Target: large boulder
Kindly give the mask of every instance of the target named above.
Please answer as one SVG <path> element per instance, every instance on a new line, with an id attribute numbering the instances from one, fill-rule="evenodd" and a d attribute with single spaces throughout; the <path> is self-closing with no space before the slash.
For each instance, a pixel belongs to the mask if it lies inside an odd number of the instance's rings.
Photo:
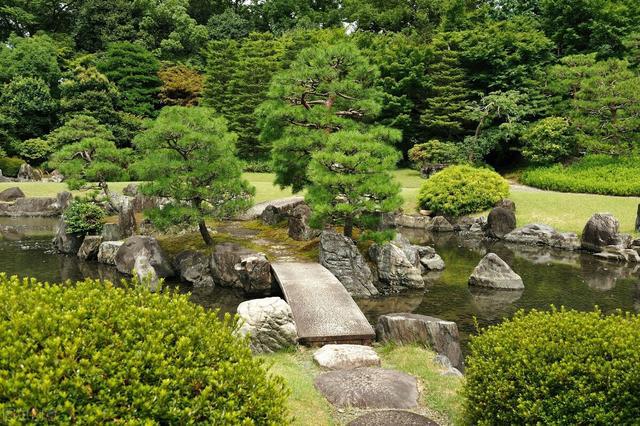
<path id="1" fill-rule="evenodd" d="M 368 265 L 352 239 L 330 230 L 322 231 L 320 242 L 320 251 L 319 260 L 322 265 L 334 274 L 352 296 L 363 297 L 369 297 L 379 294 L 373 283 L 373 275 Z"/>
<path id="2" fill-rule="evenodd" d="M 295 346 L 297 342 L 297 332 L 291 309 L 285 301 L 277 297 L 269 297 L 271 298 L 256 299 L 243 302 L 237 307 L 237 314 L 243 322 L 239 330 L 241 335 L 249 335 L 250 347 L 254 353 L 268 353 L 275 352 Z"/>
<path id="3" fill-rule="evenodd" d="M 70 205 L 73 199 L 73 195 L 70 192 L 66 191 L 62 191 L 56 195 L 56 200 L 55 204 L 57 209 L 59 209 L 61 213 L 62 212 Z"/>
<path id="4" fill-rule="evenodd" d="M 393 313 L 380 316 L 376 326 L 377 340 L 384 342 L 392 342 L 400 344 L 411 344 L 416 343 L 425 345 L 437 353 L 446 356 L 456 368 L 463 369 L 463 359 L 459 339 L 459 332 L 456 323 L 429 316 L 409 313 Z"/>
<path id="5" fill-rule="evenodd" d="M 369 249 L 369 256 L 373 263 L 375 264 L 379 281 L 392 289 L 405 288 L 424 288 L 425 284 L 419 266 L 419 257 L 410 251 L 411 261 L 402 247 L 404 242 L 397 243 L 396 240 L 382 245 L 376 244 L 371 245 Z"/>
<path id="6" fill-rule="evenodd" d="M 133 271 L 139 282 L 149 287 L 150 291 L 157 291 L 159 286 L 159 280 L 157 272 L 147 256 L 143 254 L 136 257 L 134 263 Z"/>
<path id="7" fill-rule="evenodd" d="M 529 224 L 514 230 L 504 236 L 504 240 L 508 242 L 521 244 L 538 245 L 548 246 L 565 250 L 578 250 L 580 247 L 580 242 L 578 236 L 574 233 L 560 233 L 550 226 L 542 224 Z"/>
<path id="8" fill-rule="evenodd" d="M 602 251 L 605 246 L 614 245 L 619 245 L 619 222 L 612 214 L 606 213 L 595 213 L 588 221 L 583 230 L 581 245 L 584 249 L 594 252 Z"/>
<path id="9" fill-rule="evenodd" d="M 493 238 L 502 239 L 507 234 L 516 229 L 516 217 L 514 211 L 503 207 L 495 207 L 490 212 L 487 219 L 486 232 L 487 236 Z"/>
<path id="10" fill-rule="evenodd" d="M 514 290 L 524 289 L 524 285 L 521 277 L 512 270 L 510 266 L 494 253 L 488 253 L 479 263 L 473 271 L 469 279 L 469 284 L 475 286 L 497 289 Z"/>
<path id="11" fill-rule="evenodd" d="M 20 198 L 24 198 L 26 196 L 25 195 L 21 189 L 17 187 L 13 187 L 5 189 L 1 192 L 0 193 L 0 201 L 5 202 L 12 202 Z"/>
<path id="12" fill-rule="evenodd" d="M 285 201 L 285 200 L 274 201 L 268 204 L 264 209 L 260 215 L 261 220 L 268 225 L 275 225 L 287 219 L 298 205 L 303 204 L 304 200 L 298 197 L 294 197 Z"/>
<path id="13" fill-rule="evenodd" d="M 454 228 L 452 224 L 443 216 L 435 216 L 430 222 L 427 226 L 426 229 L 432 232 L 440 233 L 443 232 L 453 232 Z"/>
<path id="14" fill-rule="evenodd" d="M 48 182 L 59 183 L 63 182 L 65 178 L 63 174 L 58 170 L 54 170 L 49 176 L 48 178 Z"/>
<path id="15" fill-rule="evenodd" d="M 376 367 L 380 366 L 380 359 L 376 352 L 369 346 L 348 344 L 329 344 L 324 346 L 313 354 L 313 359 L 320 367 L 331 370 L 359 368 L 364 367 Z"/>
<path id="16" fill-rule="evenodd" d="M 191 250 L 186 250 L 178 254 L 174 259 L 175 268 L 179 275 L 181 280 L 188 282 L 197 287 L 214 287 L 214 281 L 211 273 L 209 257 L 203 253 Z"/>
<path id="17" fill-rule="evenodd" d="M 309 219 L 311 215 L 311 209 L 306 203 L 302 203 L 294 208 L 288 218 L 288 234 L 290 238 L 299 241 L 305 241 L 310 240 L 319 236 L 321 231 L 310 227 L 309 224 Z"/>
<path id="18" fill-rule="evenodd" d="M 57 198 L 51 197 L 28 197 L 26 198 L 19 198 L 12 202 L 0 202 L 0 216 L 19 217 L 46 217 L 61 216 L 63 209 Z"/>
<path id="19" fill-rule="evenodd" d="M 494 207 L 499 207 L 504 208 L 508 210 L 510 210 L 514 212 L 516 211 L 516 206 L 514 202 L 512 200 L 508 199 L 502 199 L 495 204 Z"/>
<path id="20" fill-rule="evenodd" d="M 384 226 L 393 227 L 407 228 L 414 229 L 426 229 L 432 223 L 432 218 L 425 215 L 411 215 L 403 213 L 388 213 L 383 215 L 382 222 Z"/>
<path id="21" fill-rule="evenodd" d="M 131 198 L 127 197 L 124 197 L 119 210 L 118 215 L 118 224 L 123 237 L 126 238 L 136 234 L 137 229 L 137 225 L 134 206 Z"/>
<path id="22" fill-rule="evenodd" d="M 126 239 L 118 251 L 115 260 L 118 271 L 125 274 L 131 274 L 134 269 L 136 258 L 141 256 L 145 256 L 150 264 L 154 269 L 158 277 L 163 278 L 173 276 L 174 272 L 170 262 L 155 238 L 146 236 L 133 236 Z"/>
<path id="23" fill-rule="evenodd" d="M 230 287 L 242 289 L 248 294 L 270 294 L 272 285 L 271 270 L 269 261 L 263 253 L 258 253 L 233 243 L 224 243 L 216 245 L 213 253 L 212 253 L 210 265 L 212 275 L 215 283 L 223 287 Z"/>
<path id="24" fill-rule="evenodd" d="M 28 164 L 24 162 L 20 167 L 19 171 L 17 175 L 17 180 L 22 182 L 29 181 L 38 181 L 42 179 L 42 173 L 36 169 L 35 169 Z"/>
<path id="25" fill-rule="evenodd" d="M 103 241 L 101 236 L 86 236 L 83 241 L 78 251 L 77 256 L 82 260 L 93 260 L 97 259 L 98 252 L 101 245 Z"/>
<path id="26" fill-rule="evenodd" d="M 424 269 L 428 271 L 442 271 L 445 267 L 445 263 L 441 256 L 436 253 L 435 249 L 429 246 L 419 246 L 419 250 L 418 253 L 420 257 L 420 262 Z"/>
<path id="27" fill-rule="evenodd" d="M 124 238 L 123 234 L 118 223 L 110 223 L 102 225 L 103 227 L 101 235 L 104 241 L 119 241 Z"/>
<path id="28" fill-rule="evenodd" d="M 97 256 L 97 259 L 99 263 L 116 266 L 116 256 L 120 248 L 124 243 L 124 241 L 105 241 L 100 244 Z"/>
<path id="29" fill-rule="evenodd" d="M 56 234 L 53 241 L 55 248 L 61 253 L 75 255 L 77 254 L 83 242 L 84 236 L 80 234 L 72 233 L 68 232 L 67 225 L 63 217 L 61 217 Z"/>

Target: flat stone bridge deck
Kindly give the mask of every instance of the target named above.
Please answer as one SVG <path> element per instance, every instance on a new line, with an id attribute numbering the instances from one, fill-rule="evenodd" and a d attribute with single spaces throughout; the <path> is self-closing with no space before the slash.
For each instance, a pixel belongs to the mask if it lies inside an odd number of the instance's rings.
<path id="1" fill-rule="evenodd" d="M 291 309 L 297 327 L 299 343 L 314 346 L 332 343 L 371 344 L 375 337 L 375 332 L 360 309 L 351 296 L 340 282 L 329 270 L 317 263 L 277 262 L 272 264 L 272 269 L 276 280 L 280 286 Z"/>

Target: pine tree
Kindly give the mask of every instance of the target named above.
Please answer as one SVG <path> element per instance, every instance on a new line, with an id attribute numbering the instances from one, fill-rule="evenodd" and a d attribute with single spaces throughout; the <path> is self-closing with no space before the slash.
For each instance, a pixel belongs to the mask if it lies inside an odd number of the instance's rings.
<path id="1" fill-rule="evenodd" d="M 229 89 L 229 84 L 233 77 L 236 66 L 239 45 L 237 41 L 228 39 L 209 42 L 207 49 L 207 63 L 202 104 L 205 106 L 214 108 L 220 114 L 229 120 L 229 109 L 232 99 L 232 95 Z"/>
<path id="2" fill-rule="evenodd" d="M 151 117 L 155 115 L 155 108 L 157 104 L 157 98 L 162 82 L 157 74 L 160 68 L 159 62 L 154 55 L 139 44 L 127 42 L 110 43 L 106 51 L 97 64 L 97 69 L 116 85 L 120 93 L 120 105 L 122 110 L 128 113 L 146 117 Z"/>
<path id="3" fill-rule="evenodd" d="M 322 228 L 325 224 L 343 225 L 345 236 L 352 237 L 354 226 L 362 230 L 377 230 L 382 213 L 396 211 L 402 204 L 399 184 L 393 181 L 391 173 L 400 157 L 399 153 L 385 142 L 386 136 L 380 140 L 376 131 L 364 133 L 357 131 L 339 131 L 328 136 L 325 146 L 313 154 L 308 173 L 310 182 L 306 199 L 312 209 L 311 225 Z"/>
<path id="4" fill-rule="evenodd" d="M 142 191 L 149 195 L 168 197 L 173 201 L 168 205 L 150 212 L 150 219 L 159 227 L 197 225 L 205 243 L 210 246 L 213 241 L 206 227 L 205 218 L 210 217 L 218 219 L 229 217 L 251 206 L 254 190 L 242 176 L 242 165 L 235 155 L 236 135 L 228 131 L 225 119 L 216 115 L 209 107 L 164 107 L 152 126 L 136 138 L 135 145 L 144 153 L 136 168 L 144 179 L 150 181 L 141 187 Z"/>

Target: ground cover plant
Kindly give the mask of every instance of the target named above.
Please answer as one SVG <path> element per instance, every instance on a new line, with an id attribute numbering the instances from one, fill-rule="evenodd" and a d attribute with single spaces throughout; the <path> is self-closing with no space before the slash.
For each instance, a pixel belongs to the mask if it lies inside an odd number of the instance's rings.
<path id="1" fill-rule="evenodd" d="M 261 361 L 253 358 L 247 343 L 233 333 L 237 326 L 235 320 L 228 316 L 220 320 L 216 312 L 191 303 L 186 295 L 151 292 L 143 286 L 124 287 L 93 280 L 55 285 L 0 274 L 0 392 L 0 419 L 9 424 L 101 424 L 113 422 L 144 424 L 287 424 L 289 420 L 284 404 L 288 394 L 281 380 L 267 374 Z"/>

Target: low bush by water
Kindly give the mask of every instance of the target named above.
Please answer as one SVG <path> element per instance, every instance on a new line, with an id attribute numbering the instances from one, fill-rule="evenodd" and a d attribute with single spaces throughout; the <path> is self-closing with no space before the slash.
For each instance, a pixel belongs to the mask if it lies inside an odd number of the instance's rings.
<path id="1" fill-rule="evenodd" d="M 626 196 L 640 196 L 640 157 L 635 156 L 623 157 L 613 157 L 605 155 L 590 155 L 568 166 L 558 164 L 547 167 L 532 168 L 524 172 L 521 179 L 524 184 L 543 189 L 564 192 L 571 192 Z"/>

